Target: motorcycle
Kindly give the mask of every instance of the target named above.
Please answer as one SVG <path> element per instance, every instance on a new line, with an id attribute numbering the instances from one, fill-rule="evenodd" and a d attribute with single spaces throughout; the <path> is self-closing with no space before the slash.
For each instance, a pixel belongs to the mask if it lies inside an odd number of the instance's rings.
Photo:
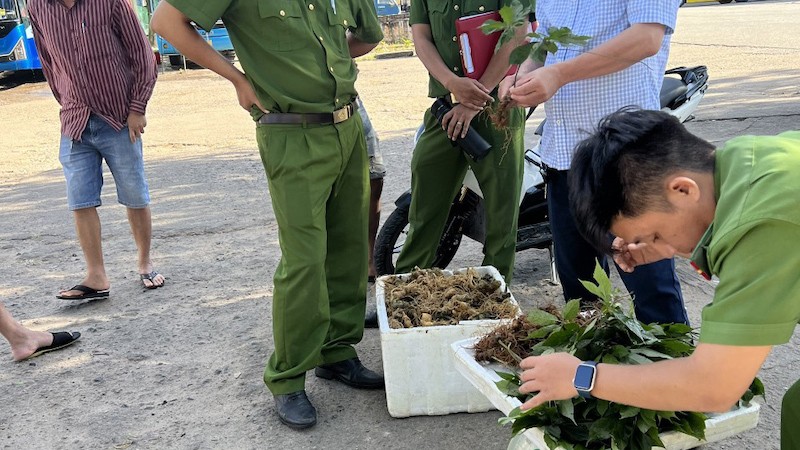
<path id="1" fill-rule="evenodd" d="M 524 154 L 524 166 L 519 209 L 516 252 L 534 248 L 549 250 L 551 279 L 555 283 L 559 283 L 555 264 L 543 173 L 538 144 L 532 149 L 527 149 Z M 452 202 L 447 220 L 436 251 L 433 267 L 444 268 L 451 262 L 465 236 L 481 243 L 485 242 L 485 217 L 482 195 L 478 182 L 472 171 L 468 169 L 461 189 Z M 708 75 L 706 66 L 696 66 L 691 68 L 679 67 L 666 71 L 660 94 L 660 101 L 662 110 L 676 117 L 682 122 L 689 121 L 708 88 Z M 408 232 L 411 192 L 409 189 L 394 201 L 396 208 L 383 224 L 376 239 L 373 256 L 378 275 L 391 274 L 395 271 L 394 263 L 401 250 Z M 541 136 L 546 119 L 537 127 L 535 134 Z M 419 127 L 415 137 L 415 144 L 425 127 Z"/>

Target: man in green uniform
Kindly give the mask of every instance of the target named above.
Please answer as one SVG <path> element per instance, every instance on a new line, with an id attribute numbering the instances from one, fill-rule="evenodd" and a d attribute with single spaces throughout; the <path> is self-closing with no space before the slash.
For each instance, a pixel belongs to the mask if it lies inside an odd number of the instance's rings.
<path id="1" fill-rule="evenodd" d="M 519 40 L 507 44 L 495 53 L 482 76 L 477 80 L 466 77 L 463 72 L 455 23 L 458 18 L 498 10 L 502 5 L 510 4 L 510 0 L 415 0 L 411 6 L 410 20 L 416 52 L 430 74 L 429 97 L 454 97 L 458 103 L 444 116 L 441 126 L 429 109 L 424 114 L 424 131 L 417 142 L 412 159 L 412 200 L 409 213 L 410 231 L 397 262 L 397 272 L 408 272 L 416 266 L 430 268 L 446 221 L 450 204 L 460 188 L 468 166 L 473 170 L 482 190 L 486 215 L 486 233 L 483 264 L 495 266 L 507 281 L 511 281 L 515 256 L 517 220 L 523 165 L 524 111 L 520 107 L 508 110 L 508 127 L 500 129 L 493 123 L 485 107 L 494 102 L 498 107 L 496 87 L 508 71 L 510 53 L 522 40 L 526 27 L 521 27 Z M 489 155 L 477 163 L 450 142 L 459 136 L 465 137 L 470 125 L 493 146 Z"/>
<path id="2" fill-rule="evenodd" d="M 277 414 L 283 423 L 298 430 L 316 424 L 316 411 L 304 392 L 306 371 L 316 367 L 317 377 L 337 380 L 357 388 L 383 388 L 383 377 L 362 366 L 353 347 L 362 339 L 366 298 L 368 177 L 367 154 L 361 122 L 355 102 L 356 70 L 352 59 L 371 51 L 383 37 L 372 0 L 294 0 L 286 1 L 192 0 L 168 0 L 160 3 L 151 23 L 152 28 L 193 61 L 212 70 L 234 83 L 240 105 L 252 113 L 258 123 L 256 135 L 276 218 L 282 255 L 274 277 L 273 314 L 274 351 L 265 370 L 264 381 L 276 399 Z M 245 74 L 239 71 L 202 40 L 189 21 L 209 30 L 220 17 L 225 22 Z"/>
<path id="3" fill-rule="evenodd" d="M 547 401 L 571 398 L 579 393 L 611 401 L 658 410 L 728 411 L 748 388 L 773 346 L 789 342 L 800 319 L 800 278 L 797 271 L 800 252 L 800 131 L 787 132 L 774 136 L 744 136 L 731 140 L 721 149 L 689 133 L 677 119 L 659 111 L 623 110 L 604 118 L 596 132 L 578 146 L 570 170 L 570 203 L 581 233 L 599 249 L 612 254 L 623 269 L 632 271 L 636 266 L 676 255 L 690 257 L 697 270 L 708 278 L 714 273 L 720 279 L 712 302 L 703 309 L 699 343 L 690 357 L 637 366 L 585 363 L 566 353 L 523 359 L 522 392 L 540 392 L 522 407 L 531 408 Z M 781 449 L 800 450 L 800 382 L 796 382 L 784 395 L 781 414 Z M 618 237 L 611 243 L 609 231 Z"/>

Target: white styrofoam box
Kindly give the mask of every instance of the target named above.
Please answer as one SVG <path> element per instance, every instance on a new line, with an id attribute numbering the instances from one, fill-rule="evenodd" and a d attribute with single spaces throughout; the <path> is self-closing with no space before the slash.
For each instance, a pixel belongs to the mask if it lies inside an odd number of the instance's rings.
<path id="1" fill-rule="evenodd" d="M 376 297 L 388 410 L 392 417 L 403 417 L 423 415 L 441 415 L 459 412 L 484 412 L 495 409 L 491 402 L 456 371 L 451 353 L 450 345 L 454 342 L 484 334 L 504 321 L 500 320 L 485 320 L 463 321 L 456 325 L 451 325 L 394 329 L 389 327 L 384 290 L 384 282 L 388 275 L 376 279 Z M 500 282 L 500 290 L 505 292 L 506 286 L 501 275 L 493 266 L 473 267 L 480 276 L 489 274 Z M 460 269 L 453 272 L 443 271 L 446 275 L 462 273 L 469 269 Z M 401 274 L 396 276 L 406 278 L 410 274 Z M 509 300 L 517 305 L 513 295 Z"/>
<path id="2" fill-rule="evenodd" d="M 522 404 L 518 399 L 505 395 L 494 384 L 501 379 L 495 371 L 510 371 L 498 364 L 484 364 L 475 360 L 473 347 L 479 338 L 472 337 L 452 344 L 452 352 L 457 370 L 488 398 L 496 408 L 507 415 L 515 408 Z M 661 438 L 668 450 L 685 450 L 694 448 L 702 444 L 718 441 L 753 428 L 758 424 L 760 405 L 754 402 L 748 407 L 737 408 L 723 414 L 710 414 L 706 422 L 706 441 L 700 441 L 693 437 L 679 432 L 662 433 Z M 514 437 L 508 446 L 508 450 L 548 449 L 542 430 L 532 428 Z"/>

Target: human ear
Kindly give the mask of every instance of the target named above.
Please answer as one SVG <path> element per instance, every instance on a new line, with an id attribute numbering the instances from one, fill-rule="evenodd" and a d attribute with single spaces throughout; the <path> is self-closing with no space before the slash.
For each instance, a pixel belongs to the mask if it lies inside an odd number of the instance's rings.
<path id="1" fill-rule="evenodd" d="M 694 201 L 698 201 L 700 197 L 700 191 L 698 183 L 692 178 L 684 176 L 677 176 L 668 180 L 667 187 L 667 196 L 674 201 L 687 200 Z"/>

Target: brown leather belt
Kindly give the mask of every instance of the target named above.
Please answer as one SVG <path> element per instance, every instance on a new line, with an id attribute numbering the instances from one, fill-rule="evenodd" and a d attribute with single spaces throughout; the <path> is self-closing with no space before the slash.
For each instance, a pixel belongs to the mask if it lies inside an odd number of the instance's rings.
<path id="1" fill-rule="evenodd" d="M 358 108 L 357 103 L 354 101 L 347 105 L 330 113 L 266 113 L 258 119 L 258 124 L 294 124 L 298 125 L 307 124 L 337 124 L 345 121 L 352 117 Z"/>

